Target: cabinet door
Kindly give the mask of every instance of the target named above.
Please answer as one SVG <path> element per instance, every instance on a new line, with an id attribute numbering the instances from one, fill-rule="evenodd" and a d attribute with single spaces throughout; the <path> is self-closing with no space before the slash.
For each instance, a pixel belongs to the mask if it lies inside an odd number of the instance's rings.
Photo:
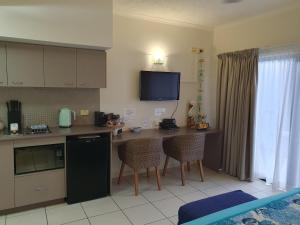
<path id="1" fill-rule="evenodd" d="M 8 82 L 8 86 L 14 86 L 35 87 L 44 87 L 43 64 L 43 46 L 24 44 L 11 43 L 7 45 L 7 66 Z"/>
<path id="2" fill-rule="evenodd" d="M 105 88 L 106 86 L 106 53 L 105 51 L 95 50 L 81 49 L 77 49 L 77 87 L 82 88 Z"/>
<path id="3" fill-rule="evenodd" d="M 63 169 L 61 170 L 54 170 L 18 176 L 15 177 L 15 207 L 19 207 L 37 203 L 39 203 L 53 200 L 62 199 L 66 197 L 65 184 L 65 170 Z"/>
<path id="4" fill-rule="evenodd" d="M 4 44 L 0 43 L 0 87 L 3 86 L 7 86 L 7 81 L 6 64 L 6 49 Z"/>
<path id="5" fill-rule="evenodd" d="M 0 142 L 0 178 L 1 182 L 0 191 L 0 210 L 14 208 L 14 169 L 13 146 L 12 142 Z"/>
<path id="6" fill-rule="evenodd" d="M 71 48 L 55 47 L 46 46 L 44 49 L 44 69 L 45 83 L 45 87 L 76 87 L 76 49 Z"/>

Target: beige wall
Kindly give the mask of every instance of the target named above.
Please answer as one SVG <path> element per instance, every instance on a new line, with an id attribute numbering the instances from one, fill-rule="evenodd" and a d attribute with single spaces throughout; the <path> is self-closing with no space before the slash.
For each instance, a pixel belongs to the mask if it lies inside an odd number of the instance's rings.
<path id="1" fill-rule="evenodd" d="M 124 115 L 124 108 L 132 108 L 136 110 L 136 115 L 132 120 L 127 123 L 129 127 L 134 126 L 140 126 L 147 122 L 147 128 L 153 127 L 153 122 L 161 118 L 154 116 L 154 109 L 158 107 L 166 108 L 166 115 L 160 117 L 170 117 L 176 105 L 175 101 L 167 102 L 143 102 L 139 100 L 139 71 L 149 67 L 149 55 L 157 48 L 161 49 L 167 57 L 167 65 L 157 69 L 181 70 L 180 66 L 175 69 L 174 64 L 180 65 L 185 55 L 191 54 L 192 47 L 203 48 L 208 59 L 206 76 L 209 77 L 210 69 L 210 61 L 213 35 L 212 31 L 206 31 L 151 22 L 118 16 L 114 16 L 113 40 L 114 46 L 108 53 L 107 88 L 100 90 L 100 110 L 107 112 L 112 112 Z M 181 93 L 178 110 L 175 116 L 179 125 L 182 126 L 186 124 L 186 117 L 187 103 L 191 100 L 196 100 L 198 85 L 195 80 L 194 82 L 181 82 Z M 209 105 L 205 104 L 204 111 L 209 111 Z"/>
<path id="2" fill-rule="evenodd" d="M 256 17 L 236 23 L 215 28 L 214 41 L 214 46 L 217 53 L 232 51 L 250 48 L 261 48 L 300 43 L 300 6 L 295 8 L 290 9 L 279 12 L 275 12 L 261 16 Z"/>
<path id="3" fill-rule="evenodd" d="M 0 0 L 0 39 L 5 40 L 19 40 L 23 42 L 38 43 L 52 43 L 67 46 L 77 46 L 97 48 L 108 47 L 112 47 L 112 0 L 51 0 L 28 0 L 24 1 L 18 0 Z"/>
<path id="4" fill-rule="evenodd" d="M 211 89 L 207 94 L 210 96 L 212 105 L 212 111 L 211 115 L 214 122 L 215 120 L 216 92 L 217 82 L 216 76 L 217 72 L 217 54 L 227 52 L 252 48 L 265 48 L 300 43 L 300 5 L 299 7 L 270 13 L 244 20 L 235 23 L 229 24 L 215 28 L 214 33 L 214 43 L 213 58 L 212 62 L 213 66 L 213 71 L 210 78 L 211 82 Z"/>

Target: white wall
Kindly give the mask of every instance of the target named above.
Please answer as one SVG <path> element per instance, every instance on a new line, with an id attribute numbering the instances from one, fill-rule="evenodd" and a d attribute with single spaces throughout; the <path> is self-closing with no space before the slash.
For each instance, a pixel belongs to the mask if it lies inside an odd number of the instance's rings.
<path id="1" fill-rule="evenodd" d="M 206 75 L 208 79 L 210 75 L 210 60 L 212 48 L 213 32 L 151 22 L 118 16 L 114 16 L 113 37 L 114 47 L 108 51 L 107 88 L 100 90 L 100 107 L 101 111 L 118 113 L 122 116 L 125 108 L 132 108 L 136 109 L 136 115 L 132 120 L 127 122 L 128 127 L 143 125 L 143 121 L 147 122 L 149 128 L 153 126 L 153 121 L 165 117 L 170 117 L 172 112 L 175 108 L 176 102 L 141 102 L 139 99 L 139 71 L 147 67 L 149 55 L 157 48 L 162 50 L 168 56 L 168 61 L 180 65 L 182 65 L 180 57 L 172 57 L 172 55 L 187 55 L 191 53 L 192 47 L 203 48 L 208 59 L 206 68 L 207 70 Z M 187 105 L 190 100 L 195 100 L 197 96 L 198 84 L 197 82 L 184 83 L 181 83 L 181 93 L 178 110 L 175 116 L 179 126 L 184 126 L 186 123 L 186 117 Z M 159 117 L 154 117 L 154 108 L 161 107 L 166 108 L 166 115 Z M 119 168 L 119 162 L 114 150 L 113 159 L 113 174 L 117 175 Z M 210 113 L 210 107 L 209 100 L 206 100 L 203 111 Z M 209 99 L 208 95 L 205 99 Z"/>
<path id="2" fill-rule="evenodd" d="M 16 40 L 33 43 L 52 43 L 57 45 L 72 46 L 78 46 L 92 48 L 110 48 L 112 45 L 112 1 L 110 0 L 49 0 L 28 0 L 24 1 L 20 0 L 0 0 L 0 39 L 5 40 Z"/>

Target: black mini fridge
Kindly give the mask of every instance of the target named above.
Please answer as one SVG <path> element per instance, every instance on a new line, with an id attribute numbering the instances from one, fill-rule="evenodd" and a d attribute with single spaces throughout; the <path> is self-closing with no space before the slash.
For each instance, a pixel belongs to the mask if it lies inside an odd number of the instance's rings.
<path id="1" fill-rule="evenodd" d="M 104 133 L 102 134 L 93 135 L 71 136 L 67 137 L 66 162 L 67 198 L 66 200 L 68 204 L 71 204 L 95 199 L 107 196 L 110 192 L 110 133 Z"/>

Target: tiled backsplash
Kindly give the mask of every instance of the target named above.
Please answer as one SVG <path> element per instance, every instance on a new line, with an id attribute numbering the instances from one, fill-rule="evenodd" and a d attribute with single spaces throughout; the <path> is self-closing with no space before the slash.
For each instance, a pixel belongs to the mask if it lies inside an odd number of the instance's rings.
<path id="1" fill-rule="evenodd" d="M 46 123 L 51 127 L 58 126 L 58 121 L 59 109 L 63 107 L 67 107 L 76 112 L 76 120 L 74 121 L 74 125 L 78 125 L 93 124 L 94 115 L 94 111 L 98 111 L 100 108 L 100 97 L 98 89 L 77 89 L 55 88 L 0 88 L 0 120 L 4 121 L 7 126 L 7 113 L 6 102 L 10 100 L 18 100 L 22 102 L 23 123 L 25 127 L 34 124 Z M 86 109 L 90 112 L 89 116 L 79 116 L 80 109 Z"/>

